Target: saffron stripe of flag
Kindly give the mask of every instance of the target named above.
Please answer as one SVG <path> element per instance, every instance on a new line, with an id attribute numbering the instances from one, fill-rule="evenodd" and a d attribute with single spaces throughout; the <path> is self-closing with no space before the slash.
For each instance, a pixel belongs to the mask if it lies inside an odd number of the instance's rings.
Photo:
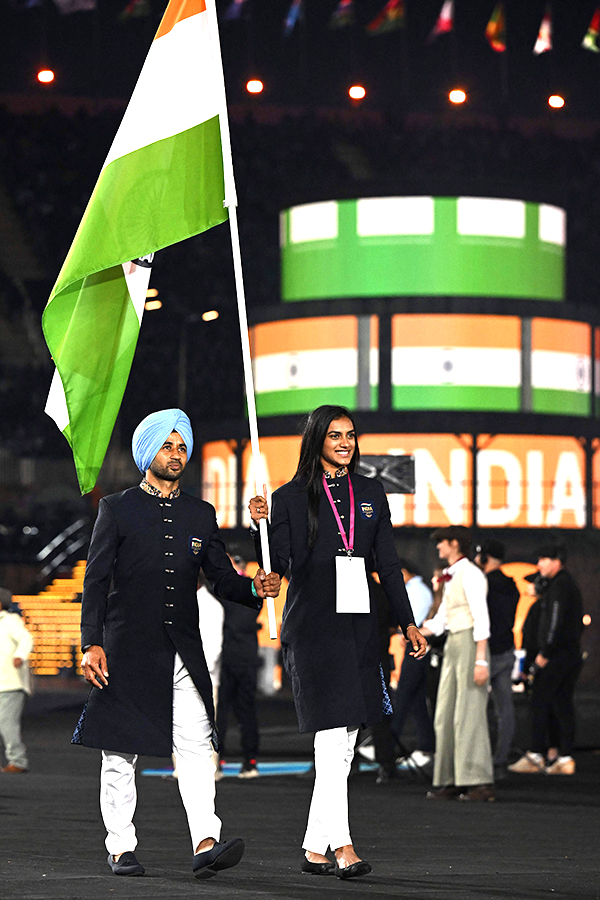
<path id="1" fill-rule="evenodd" d="M 597 44 L 597 39 L 600 32 L 600 7 L 595 10 L 595 11 L 588 27 L 586 34 L 583 39 L 581 45 L 583 48 L 592 52 L 600 52 L 600 49 Z"/>
<path id="2" fill-rule="evenodd" d="M 495 7 L 485 29 L 485 36 L 491 48 L 496 52 L 504 52 L 506 49 L 506 24 L 504 6 L 503 2 L 498 2 Z"/>
<path id="3" fill-rule="evenodd" d="M 426 42 L 431 44 L 439 35 L 449 33 L 453 30 L 454 10 L 454 0 L 444 0 L 443 4 L 435 24 Z"/>
<path id="4" fill-rule="evenodd" d="M 82 494 L 93 488 L 105 455 L 128 378 L 138 337 L 150 269 L 137 260 L 226 220 L 224 174 L 218 113 L 224 108 L 223 73 L 204 0 L 170 0 L 128 106 L 43 315 L 43 332 L 57 369 L 45 408 L 71 445 Z"/>
<path id="5" fill-rule="evenodd" d="M 404 26 L 405 22 L 405 4 L 404 0 L 389 0 L 377 15 L 366 27 L 367 32 L 372 35 L 376 35 L 383 34 Z"/>
<path id="6" fill-rule="evenodd" d="M 533 49 L 534 55 L 540 55 L 553 49 L 552 22 L 552 13 L 549 4 L 545 10 L 540 26 L 537 39 Z"/>

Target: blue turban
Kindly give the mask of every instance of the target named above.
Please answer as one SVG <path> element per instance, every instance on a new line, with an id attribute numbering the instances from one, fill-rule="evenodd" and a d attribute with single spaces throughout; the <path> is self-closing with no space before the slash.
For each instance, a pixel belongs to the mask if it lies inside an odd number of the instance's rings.
<path id="1" fill-rule="evenodd" d="M 175 431 L 181 436 L 187 446 L 188 460 L 191 456 L 193 448 L 193 434 L 190 420 L 186 413 L 178 408 L 156 411 L 142 420 L 135 430 L 132 439 L 132 452 L 134 460 L 142 474 L 145 474 L 151 463 L 171 433 Z"/>

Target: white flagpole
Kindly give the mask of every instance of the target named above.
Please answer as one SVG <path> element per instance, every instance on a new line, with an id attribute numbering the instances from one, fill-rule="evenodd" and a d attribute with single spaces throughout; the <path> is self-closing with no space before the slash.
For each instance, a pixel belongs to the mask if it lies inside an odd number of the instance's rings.
<path id="1" fill-rule="evenodd" d="M 220 87 L 221 97 L 219 118 L 224 170 L 225 198 L 223 207 L 228 208 L 241 341 L 253 465 L 256 495 L 261 494 L 266 480 L 260 451 L 254 385 L 248 328 L 237 214 L 237 195 L 235 185 L 221 50 L 215 0 L 205 0 L 207 13 L 214 38 L 212 49 L 221 75 Z M 260 524 L 260 535 L 263 559 L 263 568 L 267 573 L 271 571 L 270 552 L 266 519 L 261 519 Z M 270 639 L 277 639 L 277 630 L 274 599 L 267 596 L 267 606 Z"/>

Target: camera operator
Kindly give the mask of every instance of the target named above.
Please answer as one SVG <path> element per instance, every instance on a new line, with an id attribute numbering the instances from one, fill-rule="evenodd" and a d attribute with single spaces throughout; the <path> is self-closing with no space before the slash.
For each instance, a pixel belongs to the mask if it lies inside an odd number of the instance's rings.
<path id="1" fill-rule="evenodd" d="M 526 647 L 532 681 L 530 699 L 532 744 L 530 750 L 508 769 L 516 773 L 532 773 L 545 771 L 549 774 L 573 775 L 576 768 L 572 755 L 575 733 L 575 717 L 573 694 L 581 666 L 580 637 L 582 630 L 582 601 L 579 589 L 565 567 L 566 550 L 560 545 L 548 545 L 538 552 L 538 572 L 547 583 L 540 582 L 538 588 L 541 592 L 532 622 L 526 621 Z M 553 719 L 557 728 L 559 756 L 548 766 L 546 757 L 550 743 L 551 723 Z M 532 627 L 537 619 L 537 628 Z"/>

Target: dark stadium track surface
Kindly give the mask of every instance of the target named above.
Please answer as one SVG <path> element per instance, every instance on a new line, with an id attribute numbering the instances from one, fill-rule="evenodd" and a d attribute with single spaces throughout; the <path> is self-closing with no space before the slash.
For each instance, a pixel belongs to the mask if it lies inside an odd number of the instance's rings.
<path id="1" fill-rule="evenodd" d="M 514 776 L 499 786 L 496 804 L 433 803 L 424 799 L 427 784 L 398 781 L 388 786 L 375 786 L 373 774 L 362 774 L 351 779 L 350 802 L 355 846 L 373 866 L 373 875 L 347 882 L 300 874 L 301 846 L 312 781 L 295 776 L 267 777 L 248 782 L 229 777 L 218 785 L 217 809 L 224 822 L 224 837 L 242 835 L 247 843 L 246 856 L 238 867 L 201 883 L 191 877 L 191 847 L 176 783 L 171 779 L 138 776 L 138 858 L 147 867 L 144 878 L 114 877 L 107 866 L 98 803 L 99 753 L 68 744 L 76 711 L 60 710 L 26 718 L 25 735 L 30 753 L 31 772 L 22 776 L 0 775 L 0 900 L 174 900 L 197 897 L 245 900 L 340 900 L 344 898 L 447 900 L 588 900 L 600 898 L 600 756 L 590 751 L 577 753 L 578 773 L 573 777 Z M 279 725 L 267 742 L 271 759 L 277 742 L 286 743 L 285 729 Z M 163 760 L 143 760 L 144 765 L 165 765 Z"/>

